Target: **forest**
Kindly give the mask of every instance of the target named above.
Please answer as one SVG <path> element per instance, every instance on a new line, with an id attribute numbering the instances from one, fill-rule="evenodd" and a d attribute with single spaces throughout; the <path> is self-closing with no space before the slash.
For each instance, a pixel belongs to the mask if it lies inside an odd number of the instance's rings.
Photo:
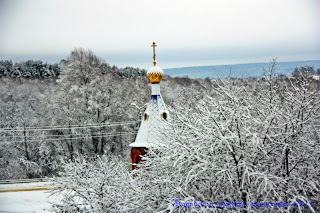
<path id="1" fill-rule="evenodd" d="M 187 77 L 173 78 L 166 75 L 161 83 L 161 93 L 170 112 L 170 123 L 163 134 L 165 145 L 158 149 L 150 149 L 144 158 L 147 160 L 137 169 L 131 172 L 129 144 L 134 141 L 145 108 L 151 94 L 145 70 L 131 67 L 123 68 L 111 66 L 89 50 L 79 48 L 72 51 L 69 56 L 58 64 L 51 65 L 38 61 L 28 61 L 14 64 L 10 61 L 0 61 L 0 179 L 12 179 L 46 177 L 55 178 L 55 182 L 61 186 L 51 193 L 62 195 L 62 199 L 54 205 L 55 212 L 106 212 L 133 212 L 143 209 L 147 212 L 183 212 L 190 211 L 181 204 L 197 201 L 219 203 L 236 201 L 251 203 L 281 202 L 290 203 L 312 201 L 314 205 L 301 205 L 284 207 L 262 208 L 239 208 L 225 209 L 221 207 L 192 209 L 196 211 L 225 212 L 320 212 L 319 202 L 320 152 L 320 83 L 305 71 L 290 77 L 276 75 L 276 60 L 271 60 L 269 67 L 260 67 L 265 78 L 231 79 L 191 79 Z M 174 205 L 173 199 L 180 199 L 181 205 Z"/>

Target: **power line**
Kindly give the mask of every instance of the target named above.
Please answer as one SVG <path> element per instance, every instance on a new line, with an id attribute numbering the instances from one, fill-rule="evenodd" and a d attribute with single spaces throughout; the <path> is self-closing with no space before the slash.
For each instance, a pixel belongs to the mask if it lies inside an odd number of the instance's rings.
<path id="1" fill-rule="evenodd" d="M 24 127 L 16 128 L 6 128 L 0 129 L 0 132 L 9 132 L 34 131 L 41 131 L 60 130 L 68 130 L 73 129 L 92 128 L 97 128 L 113 126 L 117 126 L 133 124 L 137 123 L 137 121 L 132 121 L 128 122 L 122 122 L 105 124 L 93 126 L 94 125 L 78 126 L 70 126 L 64 127 L 66 126 L 50 126 L 53 127 L 60 127 L 58 128 L 46 128 L 40 129 L 43 127 L 28 127 L 22 128 Z M 49 127 L 48 125 L 47 127 Z"/>
<path id="2" fill-rule="evenodd" d="M 55 141 L 59 141 L 61 142 L 63 140 L 69 140 L 80 139 L 89 138 L 87 137 L 73 137 L 71 138 L 67 138 L 55 139 L 51 139 L 35 140 L 29 140 L 25 142 L 29 143 L 38 142 Z M 97 136 L 89 136 L 92 137 L 108 137 L 119 136 L 132 135 L 137 133 L 127 133 L 117 132 L 117 134 L 105 134 Z M 4 142 L 0 142 L 0 144 L 4 144 L 17 143 L 23 143 L 26 141 L 22 140 L 24 141 L 16 141 Z"/>
<path id="3" fill-rule="evenodd" d="M 112 125 L 119 125 L 136 123 L 138 121 L 129 121 L 127 122 L 120 122 L 100 124 L 79 125 L 74 125 L 56 126 L 52 126 L 34 127 L 26 127 L 8 128 L 4 128 L 0 129 L 0 131 L 16 131 L 33 130 L 43 130 L 60 129 L 67 129 L 74 128 L 91 127 L 100 127 Z"/>
<path id="4" fill-rule="evenodd" d="M 89 135 L 93 136 L 103 134 L 109 134 L 106 132 L 98 132 L 94 134 L 90 133 L 76 134 L 66 134 L 56 135 L 58 134 L 52 135 L 45 135 L 47 134 L 41 135 L 25 135 L 27 136 L 21 135 L 4 136 L 0 136 L 0 139 L 5 139 L 22 138 L 38 138 L 42 138 L 59 137 L 65 137 L 74 136 L 76 137 Z M 108 132 L 111 134 L 112 134 L 112 132 Z"/>
<path id="5" fill-rule="evenodd" d="M 21 135 L 4 136 L 0 136 L 0 139 L 5 139 L 3 140 L 10 139 L 8 140 L 15 138 L 28 138 L 28 139 L 37 137 L 40 138 L 46 138 L 48 139 L 50 137 L 65 137 L 74 136 L 76 137 L 89 135 L 93 137 L 106 134 L 113 134 L 113 132 L 98 132 L 93 134 L 93 133 L 75 134 L 66 134 L 56 135 L 58 134 L 52 135 L 45 135 L 47 134 L 41 135 L 25 135 L 27 136 Z M 116 131 L 115 133 L 117 133 Z"/>

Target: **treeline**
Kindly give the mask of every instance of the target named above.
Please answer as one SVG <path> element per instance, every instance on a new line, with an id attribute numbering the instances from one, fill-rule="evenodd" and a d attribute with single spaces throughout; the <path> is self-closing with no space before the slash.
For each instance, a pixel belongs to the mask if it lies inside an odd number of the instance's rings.
<path id="1" fill-rule="evenodd" d="M 41 79 L 54 78 L 58 78 L 62 72 L 61 68 L 61 64 L 63 64 L 67 61 L 63 59 L 60 63 L 50 64 L 43 62 L 40 60 L 29 60 L 21 62 L 17 62 L 13 64 L 12 60 L 0 60 L 0 77 L 15 78 L 34 78 Z M 142 76 L 146 76 L 146 70 L 138 68 L 131 67 L 119 68 L 116 66 L 111 66 L 107 63 L 101 62 L 100 66 L 102 74 L 106 74 L 112 72 L 116 74 L 121 77 L 132 78 Z"/>
<path id="2" fill-rule="evenodd" d="M 136 68 L 132 67 L 118 68 L 116 66 L 116 73 L 121 77 L 127 77 L 129 78 L 141 76 L 146 76 L 146 72 L 148 72 L 144 69 Z"/>
<path id="3" fill-rule="evenodd" d="M 24 78 L 55 78 L 59 76 L 61 72 L 61 70 L 58 64 L 51 64 L 45 63 L 40 60 L 32 61 L 34 60 L 29 60 L 21 62 L 16 62 L 15 64 L 10 60 L 1 60 L 0 63 L 0 77 L 19 78 L 23 77 Z"/>
<path id="4" fill-rule="evenodd" d="M 60 63 L 49 64 L 40 60 L 29 60 L 20 62 L 16 62 L 13 64 L 12 60 L 0 60 L 0 77 L 17 78 L 34 78 L 41 79 L 54 78 L 58 78 L 62 74 L 61 69 L 62 64 L 64 64 L 68 60 L 62 59 Z M 110 72 L 114 73 L 121 77 L 129 78 L 133 78 L 141 76 L 146 76 L 146 70 L 144 69 L 136 68 L 128 66 L 124 68 L 120 68 L 114 65 L 110 65 L 106 63 L 101 59 L 99 59 L 100 68 L 100 72 L 104 75 Z M 306 76 L 320 75 L 320 68 L 315 71 L 314 67 L 310 66 L 303 66 L 301 67 L 296 67 L 291 73 L 293 77 L 297 77 L 301 76 L 308 77 Z M 181 78 L 185 79 L 190 77 L 186 76 Z M 280 77 L 284 77 L 284 75 L 280 75 Z M 237 78 L 231 78 L 234 79 L 239 79 Z"/>

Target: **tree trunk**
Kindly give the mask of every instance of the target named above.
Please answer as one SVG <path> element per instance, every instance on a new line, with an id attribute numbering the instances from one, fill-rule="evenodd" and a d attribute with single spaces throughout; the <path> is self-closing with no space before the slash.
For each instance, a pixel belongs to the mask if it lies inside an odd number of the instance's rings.
<path id="1" fill-rule="evenodd" d="M 74 158 L 74 152 L 73 154 L 74 151 L 73 146 L 72 133 L 71 128 L 71 124 L 69 120 L 69 127 L 70 139 L 70 143 L 69 145 L 67 141 L 67 144 L 69 149 L 71 161 L 72 160 L 73 162 Z"/>
<path id="2" fill-rule="evenodd" d="M 103 156 L 104 152 L 104 147 L 105 141 L 105 137 L 102 137 L 101 140 L 100 152 Z"/>
<path id="3" fill-rule="evenodd" d="M 24 140 L 25 148 L 26 158 L 29 162 L 30 158 L 28 151 L 28 145 L 27 144 L 26 131 L 24 127 Z"/>

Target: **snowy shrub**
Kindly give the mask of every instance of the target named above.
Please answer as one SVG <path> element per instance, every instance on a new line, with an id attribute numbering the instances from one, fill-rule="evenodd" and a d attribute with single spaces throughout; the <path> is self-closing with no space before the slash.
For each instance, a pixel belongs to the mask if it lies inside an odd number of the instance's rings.
<path id="1" fill-rule="evenodd" d="M 67 163 L 64 168 L 65 172 L 62 177 L 55 180 L 57 186 L 60 186 L 52 191 L 52 194 L 60 194 L 61 199 L 52 205 L 55 212 L 103 212 L 118 211 L 120 210 L 125 211 L 126 207 L 123 203 L 129 202 L 125 198 L 128 191 L 133 190 L 129 187 L 133 184 L 129 181 L 133 181 L 130 176 L 129 171 L 130 166 L 125 164 L 117 157 L 112 158 L 105 156 L 99 157 L 94 161 L 89 161 L 84 158 L 80 157 L 75 158 L 73 162 Z"/>

